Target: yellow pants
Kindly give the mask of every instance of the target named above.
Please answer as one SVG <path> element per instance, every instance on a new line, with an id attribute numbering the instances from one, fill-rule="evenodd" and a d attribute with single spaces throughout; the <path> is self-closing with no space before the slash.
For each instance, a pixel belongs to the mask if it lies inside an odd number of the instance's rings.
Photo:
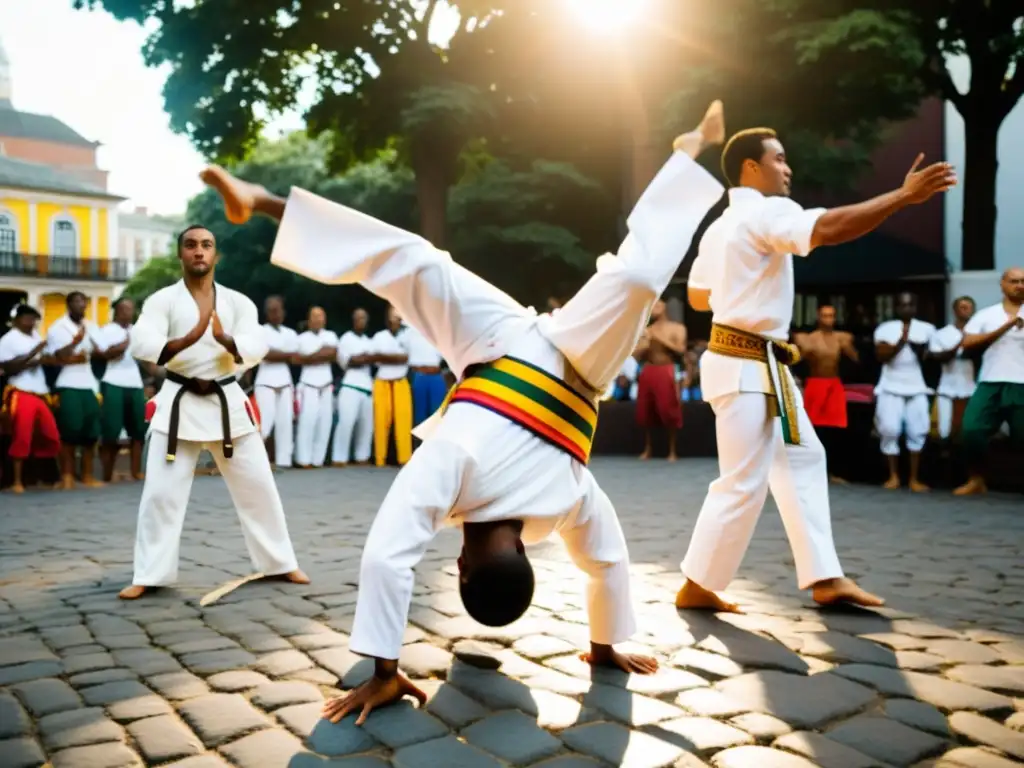
<path id="1" fill-rule="evenodd" d="M 375 380 L 373 391 L 375 464 L 382 467 L 386 464 L 390 432 L 393 426 L 396 448 L 396 455 L 399 465 L 405 465 L 411 457 L 412 449 L 412 430 L 413 414 L 411 388 L 407 377 L 395 380 Z"/>

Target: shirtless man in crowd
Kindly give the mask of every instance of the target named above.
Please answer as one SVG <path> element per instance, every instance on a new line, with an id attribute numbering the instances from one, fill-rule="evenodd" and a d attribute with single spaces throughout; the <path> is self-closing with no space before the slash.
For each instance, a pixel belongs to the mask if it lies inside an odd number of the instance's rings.
<path id="1" fill-rule="evenodd" d="M 638 423 L 645 429 L 645 448 L 639 459 L 646 460 L 652 456 L 652 431 L 654 427 L 663 427 L 667 433 L 669 447 L 667 459 L 674 462 L 677 458 L 676 445 L 676 432 L 682 425 L 682 411 L 676 373 L 676 362 L 686 354 L 687 335 L 685 325 L 668 319 L 665 303 L 659 300 L 652 310 L 650 323 L 640 341 L 634 355 L 643 365 L 639 373 L 636 411 Z"/>
<path id="2" fill-rule="evenodd" d="M 839 376 L 841 358 L 845 356 L 855 363 L 859 362 L 859 355 L 855 347 L 853 334 L 835 330 L 836 312 L 832 305 L 822 305 L 818 310 L 818 326 L 813 332 L 796 334 L 794 340 L 808 366 L 808 375 L 804 385 L 804 405 L 809 418 L 824 446 L 828 459 L 834 459 L 841 448 L 841 431 L 848 428 L 846 390 Z M 835 483 L 847 482 L 831 471 L 828 478 Z"/>

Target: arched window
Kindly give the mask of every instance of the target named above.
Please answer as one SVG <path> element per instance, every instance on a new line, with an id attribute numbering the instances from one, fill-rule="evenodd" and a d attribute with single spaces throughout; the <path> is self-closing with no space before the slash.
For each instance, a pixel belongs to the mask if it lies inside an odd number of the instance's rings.
<path id="1" fill-rule="evenodd" d="M 78 243 L 78 231 L 75 223 L 71 218 L 62 217 L 54 220 L 52 226 L 52 255 L 60 257 L 77 257 L 79 252 Z"/>
<path id="2" fill-rule="evenodd" d="M 18 252 L 18 236 L 17 223 L 12 214 L 4 210 L 0 210 L 0 255 L 12 255 Z"/>

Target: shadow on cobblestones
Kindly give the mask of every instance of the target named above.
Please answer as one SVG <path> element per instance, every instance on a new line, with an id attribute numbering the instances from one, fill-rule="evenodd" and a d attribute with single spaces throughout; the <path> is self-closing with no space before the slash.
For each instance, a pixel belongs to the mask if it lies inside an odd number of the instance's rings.
<path id="1" fill-rule="evenodd" d="M 117 601 L 117 590 L 129 581 L 139 486 L 0 497 L 0 765 L 213 767 L 474 768 L 481 766 L 679 768 L 863 768 L 894 765 L 921 768 L 997 768 L 1024 763 L 1024 526 L 1019 495 L 965 500 L 852 487 L 833 490 L 833 522 L 841 557 L 850 575 L 891 600 L 883 611 L 820 610 L 795 589 L 792 560 L 776 512 L 768 508 L 731 594 L 747 613 L 718 616 L 675 611 L 671 601 L 680 582 L 678 567 L 714 465 L 701 459 L 668 464 L 599 459 L 594 471 L 618 508 L 630 547 L 639 630 L 630 649 L 658 656 L 663 669 L 648 678 L 593 670 L 577 656 L 588 644 L 581 578 L 558 542 L 531 549 L 540 587 L 531 611 L 510 627 L 488 630 L 467 619 L 455 590 L 458 536 L 441 534 L 420 567 L 400 664 L 431 696 L 423 710 L 406 704 L 372 714 L 363 728 L 319 720 L 323 699 L 368 678 L 373 667 L 348 651 L 362 542 L 394 472 L 354 469 L 279 475 L 297 553 L 314 583 L 301 587 L 270 579 L 246 584 L 206 608 L 198 606 L 203 594 L 250 571 L 240 532 L 220 478 L 198 478 L 181 546 L 181 583 L 132 603 Z"/>

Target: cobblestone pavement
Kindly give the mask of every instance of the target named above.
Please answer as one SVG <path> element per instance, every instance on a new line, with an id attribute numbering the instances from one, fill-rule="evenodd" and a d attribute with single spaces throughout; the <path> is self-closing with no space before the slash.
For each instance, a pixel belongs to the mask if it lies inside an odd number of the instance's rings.
<path id="1" fill-rule="evenodd" d="M 479 768 L 503 766 L 583 768 L 596 766 L 762 768 L 913 766 L 936 768 L 1000 768 L 1024 763 L 1024 505 L 1020 496 L 964 500 L 855 487 L 833 489 L 833 522 L 847 571 L 892 600 L 882 614 L 819 611 L 795 587 L 791 559 L 777 515 L 769 505 L 732 594 L 746 607 L 745 616 L 678 615 L 671 602 L 680 581 L 678 567 L 714 464 L 696 459 L 673 464 L 608 458 L 595 462 L 595 472 L 618 507 L 630 546 L 640 630 L 634 643 L 656 653 L 664 667 L 652 678 L 592 672 L 575 656 L 588 637 L 579 576 L 556 541 L 532 551 L 540 588 L 528 616 L 502 630 L 486 630 L 464 616 L 454 585 L 455 532 L 442 534 L 421 566 L 401 663 L 433 697 L 423 711 L 406 704 L 372 714 L 363 728 L 319 721 L 321 699 L 370 675 L 369 664 L 348 652 L 361 543 L 394 470 L 351 469 L 283 473 L 279 479 L 300 561 L 314 579 L 308 588 L 268 581 L 247 584 L 203 610 L 200 596 L 249 570 L 241 535 L 220 478 L 197 478 L 182 547 L 182 585 L 129 604 L 115 595 L 129 581 L 138 486 L 0 497 L 0 767 L 52 765 L 56 768 L 111 768 L 140 764 L 206 768 L 228 764 L 250 768 Z M 500 671 L 483 670 L 452 657 L 473 650 L 501 661 Z"/>

